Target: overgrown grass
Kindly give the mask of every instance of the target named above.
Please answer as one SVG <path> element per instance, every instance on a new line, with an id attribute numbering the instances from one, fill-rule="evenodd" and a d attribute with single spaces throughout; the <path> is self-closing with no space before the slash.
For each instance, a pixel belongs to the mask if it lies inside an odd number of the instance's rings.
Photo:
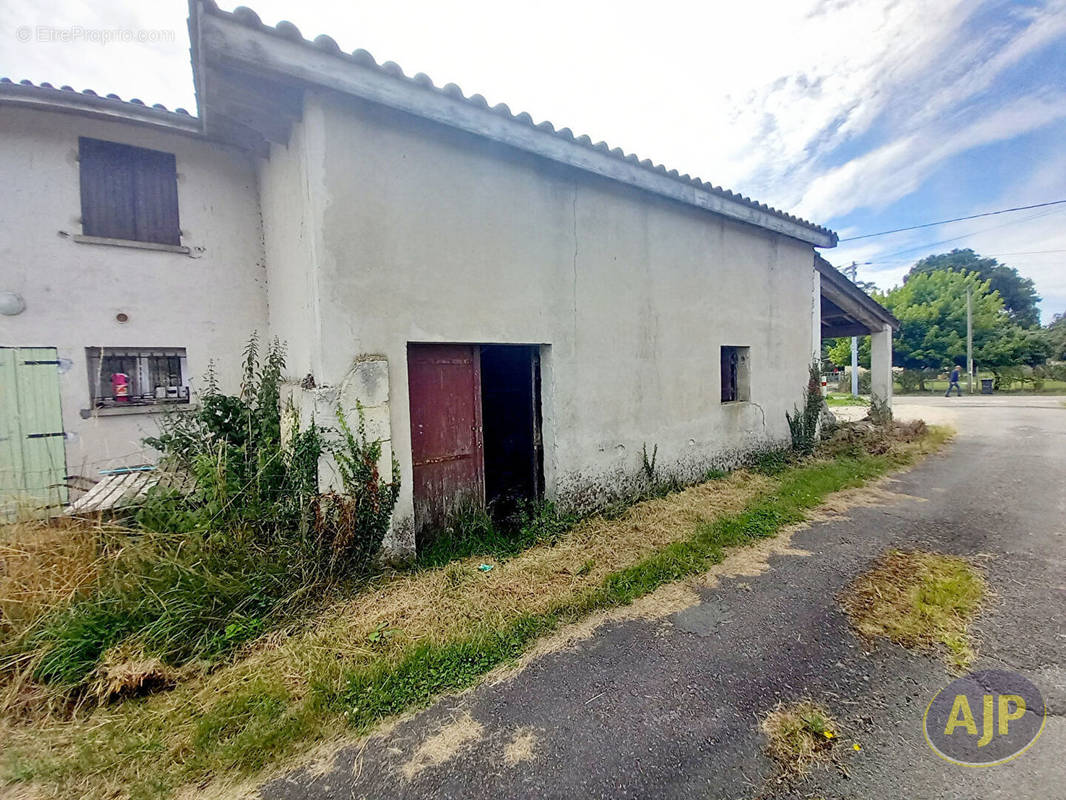
<path id="1" fill-rule="evenodd" d="M 67 720 L 47 720 L 34 726 L 10 726 L 6 731 L 5 780 L 39 784 L 58 796 L 166 797 L 182 785 L 249 774 L 340 731 L 364 732 L 392 715 L 427 704 L 441 693 L 469 687 L 489 670 L 518 658 L 542 635 L 595 611 L 627 604 L 670 582 L 702 573 L 725 557 L 728 549 L 764 539 L 801 520 L 831 492 L 859 485 L 911 460 L 936 446 L 946 435 L 935 432 L 876 455 L 842 456 L 774 466 L 773 476 L 742 471 L 667 497 L 643 502 L 618 519 L 591 518 L 547 543 L 536 545 L 485 573 L 476 569 L 481 556 L 437 568 L 381 578 L 349 603 L 324 612 L 309 631 L 262 638 L 240 660 L 146 700 L 99 708 Z"/>
<path id="2" fill-rule="evenodd" d="M 883 637 L 907 647 L 914 647 L 940 652 L 951 670 L 961 674 L 975 659 L 975 642 L 968 629 L 986 593 L 984 576 L 969 562 L 960 557 L 917 551 L 905 552 L 892 549 L 882 556 L 869 571 L 860 576 L 842 595 L 842 605 L 856 631 L 867 638 Z"/>
<path id="3" fill-rule="evenodd" d="M 593 517 L 620 519 L 636 504 L 644 501 L 668 497 L 687 488 L 692 482 L 687 483 L 676 476 L 662 473 L 655 465 L 655 449 L 650 459 L 645 447 L 640 483 L 629 493 L 596 510 L 582 514 L 561 511 L 550 501 L 521 502 L 513 513 L 503 519 L 496 518 L 490 509 L 469 503 L 459 505 L 440 528 L 431 532 L 419 542 L 417 564 L 422 567 L 435 568 L 457 560 L 477 556 L 502 560 L 523 552 L 536 545 L 556 543 L 581 520 Z M 753 469 L 762 472 L 759 465 L 774 464 L 764 468 L 770 470 L 783 468 L 788 458 L 787 450 L 775 450 L 754 455 Z M 726 479 L 731 473 L 727 470 L 710 468 L 703 476 L 703 482 Z"/>
<path id="4" fill-rule="evenodd" d="M 499 559 L 507 558 L 538 544 L 555 542 L 579 520 L 576 515 L 559 512 L 552 502 L 523 503 L 512 516 L 502 521 L 495 520 L 489 511 L 477 505 L 463 505 L 455 510 L 446 524 L 420 546 L 417 559 L 419 566 L 431 568 L 438 567 L 453 561 L 477 555 Z"/>
<path id="5" fill-rule="evenodd" d="M 303 426 L 291 405 L 283 411 L 281 392 L 284 350 L 277 339 L 262 352 L 254 334 L 247 347 L 240 394 L 222 395 L 210 374 L 198 410 L 166 417 L 159 436 L 145 440 L 163 454 L 161 467 L 191 476 L 193 489 L 187 494 L 153 488 L 131 522 L 134 527 L 113 538 L 114 557 L 89 560 L 88 578 L 69 577 L 49 589 L 53 607 L 31 611 L 32 624 L 5 625 L 0 645 L 0 695 L 10 702 L 30 680 L 49 686 L 56 698 L 76 702 L 92 700 L 91 687 L 114 684 L 105 673 L 109 665 L 128 672 L 113 656 L 132 652 L 155 673 L 195 662 L 216 662 L 275 625 L 294 609 L 309 611 L 314 598 L 338 583 L 367 580 L 388 527 L 399 489 L 399 463 L 392 459 L 391 481 L 379 473 L 381 442 L 367 440 L 362 408 L 351 426 L 340 408 L 336 413 L 336 428 L 323 428 L 312 419 Z M 342 491 L 318 492 L 319 458 L 331 455 L 342 483 Z M 145 685 L 135 679 L 122 681 L 126 686 Z"/>

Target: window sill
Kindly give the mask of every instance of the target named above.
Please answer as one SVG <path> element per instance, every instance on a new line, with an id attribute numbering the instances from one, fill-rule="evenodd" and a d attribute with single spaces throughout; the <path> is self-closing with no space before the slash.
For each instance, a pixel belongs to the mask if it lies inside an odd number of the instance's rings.
<path id="1" fill-rule="evenodd" d="M 191 252 L 190 248 L 184 246 L 122 239 L 80 235 L 71 235 L 70 238 L 75 242 L 81 244 L 106 245 L 137 249 L 178 253 L 187 255 Z"/>
<path id="2" fill-rule="evenodd" d="M 167 413 L 175 411 L 180 412 L 187 412 L 197 410 L 199 405 L 195 403 L 160 403 L 145 405 L 132 405 L 128 407 L 121 407 L 115 406 L 98 408 L 90 410 L 90 416 L 102 417 Z"/>

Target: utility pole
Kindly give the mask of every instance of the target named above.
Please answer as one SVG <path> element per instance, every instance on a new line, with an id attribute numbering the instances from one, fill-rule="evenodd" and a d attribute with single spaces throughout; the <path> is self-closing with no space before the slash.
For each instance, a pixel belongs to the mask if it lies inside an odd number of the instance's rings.
<path id="1" fill-rule="evenodd" d="M 858 397 L 859 393 L 858 358 L 858 337 L 852 335 L 851 340 L 851 393 L 853 397 Z M 845 274 L 849 274 L 853 283 L 857 280 L 857 262 L 853 261 L 850 266 L 844 269 Z"/>
<path id="2" fill-rule="evenodd" d="M 967 363 L 968 385 L 968 394 L 973 395 L 973 294 L 972 287 L 967 287 Z"/>

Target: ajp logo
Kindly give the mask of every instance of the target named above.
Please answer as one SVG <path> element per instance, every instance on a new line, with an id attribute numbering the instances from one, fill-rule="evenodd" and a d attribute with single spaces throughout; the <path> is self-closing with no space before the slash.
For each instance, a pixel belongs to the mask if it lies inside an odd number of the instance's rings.
<path id="1" fill-rule="evenodd" d="M 954 681 L 936 695 L 927 708 L 923 723 L 924 735 L 930 747 L 943 759 L 965 766 L 988 766 L 1004 763 L 1018 756 L 1032 745 L 1043 730 L 1046 718 L 1046 708 L 1043 697 L 1035 685 L 1016 673 L 999 670 L 986 670 L 968 675 Z"/>

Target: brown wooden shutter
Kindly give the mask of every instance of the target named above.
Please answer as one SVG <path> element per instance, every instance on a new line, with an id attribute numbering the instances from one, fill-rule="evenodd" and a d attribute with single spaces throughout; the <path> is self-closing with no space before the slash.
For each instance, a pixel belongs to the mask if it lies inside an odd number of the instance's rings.
<path id="1" fill-rule="evenodd" d="M 83 234 L 90 236 L 136 240 L 133 182 L 133 165 L 125 152 L 128 148 L 114 143 L 85 138 L 79 138 L 80 182 Z"/>
<path id="2" fill-rule="evenodd" d="M 176 178 L 176 162 L 173 154 L 82 137 L 79 141 L 83 231 L 84 235 L 175 245 L 180 245 L 180 235 Z"/>
<path id="3" fill-rule="evenodd" d="M 180 238 L 176 176 L 176 163 L 174 154 L 137 148 L 134 172 L 135 224 L 138 240 L 163 244 L 180 245 Z"/>

